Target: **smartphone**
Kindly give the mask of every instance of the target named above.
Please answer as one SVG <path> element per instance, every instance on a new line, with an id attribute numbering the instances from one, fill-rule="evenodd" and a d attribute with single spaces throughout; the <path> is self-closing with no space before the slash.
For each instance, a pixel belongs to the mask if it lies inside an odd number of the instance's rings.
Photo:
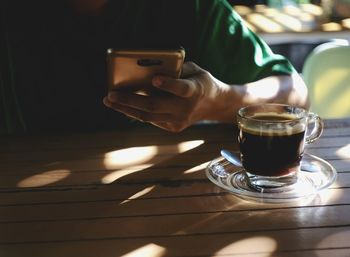
<path id="1" fill-rule="evenodd" d="M 185 56 L 185 50 L 182 48 L 172 50 L 118 50 L 108 49 L 107 54 L 107 62 L 108 88 L 109 90 L 124 89 L 141 89 L 150 86 L 153 76 L 158 75 L 166 75 L 175 78 L 179 78 L 184 60 Z"/>

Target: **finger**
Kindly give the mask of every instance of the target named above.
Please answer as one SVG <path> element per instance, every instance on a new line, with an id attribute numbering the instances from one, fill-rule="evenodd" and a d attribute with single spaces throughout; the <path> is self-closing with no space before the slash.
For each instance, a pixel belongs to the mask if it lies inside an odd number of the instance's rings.
<path id="1" fill-rule="evenodd" d="M 111 108 L 112 104 L 113 103 L 109 101 L 107 96 L 103 98 L 103 104 L 107 107 Z"/>
<path id="2" fill-rule="evenodd" d="M 166 122 L 151 122 L 149 123 L 155 126 L 164 130 L 166 130 L 172 132 L 171 129 L 167 124 L 169 123 Z"/>
<path id="3" fill-rule="evenodd" d="M 174 122 L 174 119 L 169 115 L 162 115 L 162 117 L 159 113 L 158 115 L 152 114 L 153 117 L 149 116 L 150 114 L 145 113 L 139 110 L 137 110 L 130 108 L 129 107 L 110 102 L 106 96 L 103 100 L 104 104 L 108 107 L 111 108 L 116 111 L 123 113 L 127 116 L 134 119 L 138 120 L 142 122 L 148 122 L 153 125 L 162 129 L 166 130 L 170 132 L 179 132 L 186 128 L 181 122 Z"/>
<path id="4" fill-rule="evenodd" d="M 161 76 L 155 76 L 152 81 L 153 86 L 154 86 L 162 90 L 170 93 L 180 97 L 188 98 L 193 96 L 196 92 L 196 87 L 194 81 L 186 79 L 174 79 L 169 77 Z"/>
<path id="5" fill-rule="evenodd" d="M 171 103 L 172 99 L 167 96 L 148 96 L 136 94 L 128 94 L 116 92 L 109 93 L 107 98 L 109 102 L 118 104 L 126 106 L 143 111 L 153 113 L 169 113 L 170 109 L 172 105 Z"/>
<path id="6" fill-rule="evenodd" d="M 116 111 L 120 112 L 130 117 L 138 120 L 144 122 L 171 122 L 173 119 L 171 115 L 169 114 L 150 113 L 133 108 L 123 105 L 115 103 L 110 103 L 109 107 Z"/>
<path id="7" fill-rule="evenodd" d="M 171 132 L 180 132 L 184 130 L 187 127 L 180 123 L 161 122 L 160 122 L 151 122 L 151 124 L 158 127 L 168 131 Z"/>

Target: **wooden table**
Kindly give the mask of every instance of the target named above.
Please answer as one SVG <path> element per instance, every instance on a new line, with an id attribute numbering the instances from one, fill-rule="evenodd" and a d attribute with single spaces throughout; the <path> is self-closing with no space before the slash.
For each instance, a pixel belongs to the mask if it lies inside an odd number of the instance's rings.
<path id="1" fill-rule="evenodd" d="M 265 204 L 245 201 L 220 189 L 207 179 L 204 172 L 207 162 L 218 156 L 221 148 L 237 149 L 234 125 L 213 124 L 197 126 L 178 134 L 171 134 L 155 128 L 145 127 L 113 132 L 57 135 L 25 136 L 0 139 L 0 256 L 41 257 L 69 256 L 80 257 L 183 256 L 304 256 L 310 257 L 331 256 L 350 256 L 350 119 L 339 120 L 326 121 L 326 128 L 322 137 L 318 142 L 308 147 L 306 151 L 325 159 L 338 170 L 338 179 L 331 187 L 307 201 L 302 200 L 283 204 Z"/>

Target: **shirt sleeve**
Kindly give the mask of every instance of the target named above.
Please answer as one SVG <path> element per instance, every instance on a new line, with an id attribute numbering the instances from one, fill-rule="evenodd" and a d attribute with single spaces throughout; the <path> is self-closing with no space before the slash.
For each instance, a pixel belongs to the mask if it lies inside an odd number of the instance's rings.
<path id="1" fill-rule="evenodd" d="M 196 44 L 196 61 L 204 68 L 210 71 L 214 76 L 223 81 L 230 84 L 241 84 L 255 81 L 273 75 L 284 75 L 294 73 L 294 68 L 284 56 L 274 54 L 266 43 L 257 35 L 250 30 L 244 23 L 241 17 L 235 12 L 230 4 L 224 0 L 216 0 L 214 1 L 197 1 L 196 5 L 197 20 L 196 18 L 198 40 Z"/>

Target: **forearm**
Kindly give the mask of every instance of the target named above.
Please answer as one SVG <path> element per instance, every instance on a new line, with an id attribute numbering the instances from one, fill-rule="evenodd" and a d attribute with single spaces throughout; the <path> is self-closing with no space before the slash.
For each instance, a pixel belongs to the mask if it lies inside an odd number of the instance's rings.
<path id="1" fill-rule="evenodd" d="M 301 77 L 297 73 L 290 76 L 285 75 L 283 76 L 272 76 L 253 82 L 242 85 L 228 85 L 214 78 L 213 80 L 216 85 L 215 86 L 218 90 L 217 98 L 212 100 L 215 107 L 207 111 L 208 116 L 204 119 L 223 121 L 221 122 L 232 122 L 234 119 L 237 112 L 240 107 L 253 104 L 268 103 L 281 103 L 293 105 L 309 109 L 309 102 L 307 89 Z"/>
<path id="2" fill-rule="evenodd" d="M 204 120 L 211 120 L 231 123 L 235 121 L 237 110 L 243 106 L 254 104 L 269 103 L 285 103 L 308 108 L 308 102 L 307 91 L 304 83 L 298 75 L 292 76 L 273 76 L 254 82 L 241 85 L 228 85 L 216 79 L 208 72 L 202 69 L 193 63 L 188 62 L 183 65 L 182 77 L 178 79 L 162 76 L 155 76 L 152 81 L 152 85 L 158 90 L 164 91 L 170 94 L 160 96 L 156 94 L 141 95 L 131 92 L 116 91 L 110 92 L 108 96 L 104 100 L 105 105 L 128 116 L 141 121 L 150 123 L 161 128 L 174 132 L 178 132 L 195 123 Z"/>

